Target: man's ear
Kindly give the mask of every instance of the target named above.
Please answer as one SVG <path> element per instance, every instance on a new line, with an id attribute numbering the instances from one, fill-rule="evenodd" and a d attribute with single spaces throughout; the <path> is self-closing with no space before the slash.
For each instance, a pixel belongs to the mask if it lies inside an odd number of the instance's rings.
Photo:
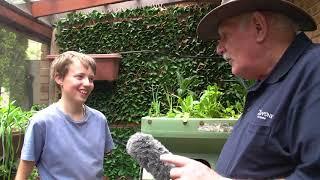
<path id="1" fill-rule="evenodd" d="M 268 28 L 267 17 L 265 15 L 260 12 L 254 12 L 252 16 L 252 22 L 255 29 L 256 41 L 256 42 L 260 43 L 264 41 L 266 38 L 268 30 L 269 26 Z"/>

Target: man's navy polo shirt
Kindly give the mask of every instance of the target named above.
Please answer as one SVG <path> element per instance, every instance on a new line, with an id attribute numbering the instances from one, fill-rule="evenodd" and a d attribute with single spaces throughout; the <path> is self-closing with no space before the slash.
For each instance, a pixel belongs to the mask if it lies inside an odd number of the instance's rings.
<path id="1" fill-rule="evenodd" d="M 247 100 L 242 117 L 238 121 L 233 130 L 221 153 L 216 166 L 216 171 L 220 174 L 227 177 L 245 179 L 270 179 L 274 178 L 299 179 L 320 179 L 320 46 L 312 43 L 310 39 L 303 33 L 300 33 L 284 54 L 269 76 L 265 80 L 257 82 L 254 86 L 250 88 L 247 96 Z"/>

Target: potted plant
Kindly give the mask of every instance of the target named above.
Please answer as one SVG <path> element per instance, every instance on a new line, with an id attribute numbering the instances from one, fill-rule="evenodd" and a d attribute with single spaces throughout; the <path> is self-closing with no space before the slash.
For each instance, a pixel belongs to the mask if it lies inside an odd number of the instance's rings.
<path id="1" fill-rule="evenodd" d="M 117 79 L 119 70 L 120 61 L 122 58 L 123 57 L 119 54 L 117 53 L 113 53 L 111 54 L 87 54 L 97 61 L 96 62 L 96 73 L 95 80 L 104 80 L 113 81 Z M 53 61 L 58 55 L 47 55 L 47 57 L 46 57 L 49 61 Z"/>
<path id="2" fill-rule="evenodd" d="M 233 127 L 240 115 L 243 106 L 241 102 L 239 101 L 226 107 L 220 102 L 223 94 L 217 85 L 209 85 L 206 90 L 205 89 L 198 99 L 192 92 L 188 90 L 188 81 L 192 82 L 192 78 L 188 78 L 179 84 L 187 84 L 186 86 L 182 86 L 177 90 L 178 94 L 167 94 L 167 103 L 169 106 L 167 113 L 162 114 L 160 109 L 161 105 L 157 97 L 157 93 L 154 93 L 153 100 L 149 112 L 149 116 L 141 118 L 141 131 L 152 135 L 162 143 L 173 153 L 183 155 L 198 160 L 213 168 L 221 150 Z"/>
<path id="3" fill-rule="evenodd" d="M 0 153 L 1 157 L 0 172 L 0 178 L 5 179 L 11 180 L 14 176 L 13 174 L 15 170 L 16 166 L 16 161 L 20 154 L 23 143 L 24 131 L 27 126 L 29 118 L 33 115 L 33 111 L 25 111 L 18 107 L 13 104 L 15 103 L 9 101 L 9 105 L 0 105 L 0 135 L 1 139 L 0 144 Z M 1 103 L 1 96 L 0 101 Z"/>

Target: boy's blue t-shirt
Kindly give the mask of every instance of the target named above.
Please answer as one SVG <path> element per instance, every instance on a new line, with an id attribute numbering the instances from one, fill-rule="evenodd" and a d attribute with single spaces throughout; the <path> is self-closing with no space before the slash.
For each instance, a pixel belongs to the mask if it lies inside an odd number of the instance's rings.
<path id="1" fill-rule="evenodd" d="M 21 160 L 34 161 L 39 171 L 40 178 L 48 180 L 53 179 L 67 179 L 88 180 L 101 179 L 103 176 L 103 164 L 104 154 L 110 151 L 114 148 L 114 144 L 110 132 L 105 116 L 100 112 L 86 106 L 86 114 L 83 120 L 79 122 L 73 120 L 59 109 L 57 104 L 53 104 L 48 107 L 38 112 L 31 118 L 30 123 L 25 133 L 24 144 L 21 154 Z"/>

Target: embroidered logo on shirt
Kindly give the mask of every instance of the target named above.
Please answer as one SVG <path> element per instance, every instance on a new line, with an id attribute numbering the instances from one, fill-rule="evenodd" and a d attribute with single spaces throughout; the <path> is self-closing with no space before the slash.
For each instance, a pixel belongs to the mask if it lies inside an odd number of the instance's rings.
<path id="1" fill-rule="evenodd" d="M 272 119 L 274 115 L 268 112 L 265 112 L 260 109 L 259 108 L 259 112 L 257 114 L 257 118 L 265 120 L 268 118 L 268 119 Z"/>

